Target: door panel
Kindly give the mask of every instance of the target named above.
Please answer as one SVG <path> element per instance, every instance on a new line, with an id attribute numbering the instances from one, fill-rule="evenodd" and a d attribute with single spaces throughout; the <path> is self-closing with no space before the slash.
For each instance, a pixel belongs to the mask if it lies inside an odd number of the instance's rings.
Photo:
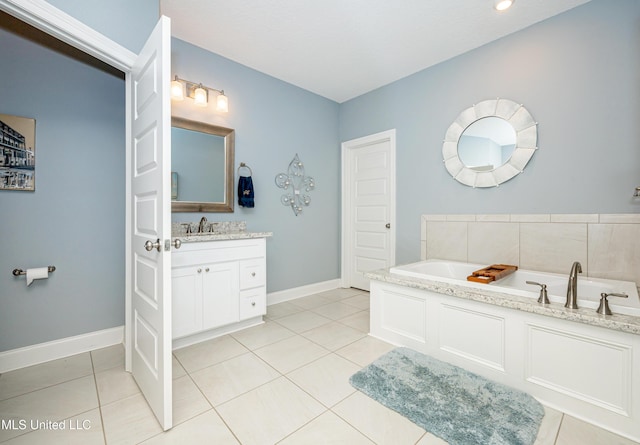
<path id="1" fill-rule="evenodd" d="M 128 250 L 132 258 L 131 299 L 131 344 L 131 361 L 130 366 L 133 376 L 162 427 L 166 430 L 172 427 L 171 298 L 171 262 L 170 251 L 164 249 L 164 240 L 170 238 L 170 99 L 169 95 L 170 71 L 170 23 L 168 18 L 162 17 L 145 45 L 127 78 L 130 110 L 130 149 L 127 175 L 130 186 L 130 246 Z M 150 251 L 144 247 L 147 242 L 156 243 Z"/>
<path id="2" fill-rule="evenodd" d="M 343 241 L 343 285 L 369 290 L 369 280 L 364 276 L 364 272 L 393 266 L 395 258 L 395 130 L 385 132 L 343 143 L 343 179 L 344 183 L 343 210 Z"/>

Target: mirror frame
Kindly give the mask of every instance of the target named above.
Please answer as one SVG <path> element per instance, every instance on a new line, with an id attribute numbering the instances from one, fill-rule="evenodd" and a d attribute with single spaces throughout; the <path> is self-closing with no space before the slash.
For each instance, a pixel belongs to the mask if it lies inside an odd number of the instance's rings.
<path id="1" fill-rule="evenodd" d="M 223 127 L 186 119 L 180 117 L 172 116 L 172 127 L 175 127 L 220 136 L 224 138 L 225 152 L 225 190 L 223 202 L 171 201 L 171 207 L 172 213 L 183 212 L 197 212 L 232 213 L 234 210 L 234 193 L 233 189 L 234 181 L 235 132 L 233 129 Z M 172 145 L 172 152 L 174 148 Z"/>
<path id="2" fill-rule="evenodd" d="M 465 185 L 476 188 L 496 187 L 521 173 L 537 149 L 537 123 L 523 105 L 507 99 L 498 98 L 491 100 L 486 100 L 472 106 L 461 112 L 447 130 L 442 149 L 443 159 L 447 170 L 455 180 Z M 465 130 L 472 124 L 478 120 L 487 117 L 498 117 L 510 123 L 516 132 L 516 143 L 514 151 L 506 163 L 490 171 L 477 171 L 466 166 L 461 160 L 458 154 L 458 142 Z"/>

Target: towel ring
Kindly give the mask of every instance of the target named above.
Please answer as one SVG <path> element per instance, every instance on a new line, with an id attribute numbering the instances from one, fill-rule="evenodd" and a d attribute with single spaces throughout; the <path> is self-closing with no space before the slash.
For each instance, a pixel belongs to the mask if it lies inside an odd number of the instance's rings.
<path id="1" fill-rule="evenodd" d="M 239 166 L 237 172 L 239 176 L 240 174 L 240 169 L 243 168 L 247 168 L 249 170 L 250 174 L 251 177 L 252 175 L 252 171 L 250 167 L 246 164 L 243 162 L 241 162 Z"/>

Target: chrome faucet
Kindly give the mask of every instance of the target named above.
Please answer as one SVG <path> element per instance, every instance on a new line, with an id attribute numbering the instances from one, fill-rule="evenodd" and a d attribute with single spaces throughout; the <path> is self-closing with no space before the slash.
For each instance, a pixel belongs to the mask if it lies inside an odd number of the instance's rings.
<path id="1" fill-rule="evenodd" d="M 200 221 L 198 228 L 198 233 L 204 233 L 205 225 L 207 222 L 207 218 L 203 216 Z"/>
<path id="2" fill-rule="evenodd" d="M 573 263 L 569 276 L 568 284 L 567 289 L 567 295 L 566 302 L 564 306 L 571 309 L 578 309 L 577 300 L 577 284 L 578 278 L 577 274 L 582 272 L 582 268 L 580 263 L 577 261 Z"/>

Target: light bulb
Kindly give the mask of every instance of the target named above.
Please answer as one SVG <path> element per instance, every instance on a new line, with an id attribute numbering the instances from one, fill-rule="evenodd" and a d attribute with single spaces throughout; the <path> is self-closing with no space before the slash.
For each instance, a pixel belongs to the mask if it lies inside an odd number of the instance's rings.
<path id="1" fill-rule="evenodd" d="M 509 8 L 513 5 L 514 0 L 496 0 L 495 3 L 495 9 L 499 11 L 503 11 Z"/>
<path id="2" fill-rule="evenodd" d="M 177 76 L 176 76 L 174 81 L 171 82 L 171 98 L 174 100 L 180 101 L 184 100 L 184 85 L 179 81 Z"/>
<path id="3" fill-rule="evenodd" d="M 228 100 L 227 96 L 224 95 L 224 92 L 223 92 L 217 96 L 217 110 L 221 112 L 227 113 L 228 111 Z"/>
<path id="4" fill-rule="evenodd" d="M 194 90 L 194 104 L 201 107 L 206 107 L 207 105 L 207 92 L 201 85 Z"/>

